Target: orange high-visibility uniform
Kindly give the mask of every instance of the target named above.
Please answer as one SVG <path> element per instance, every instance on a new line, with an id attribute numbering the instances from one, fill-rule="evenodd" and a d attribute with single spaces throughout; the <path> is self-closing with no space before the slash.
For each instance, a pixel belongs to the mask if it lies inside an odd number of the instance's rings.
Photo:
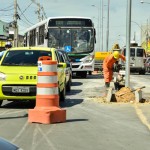
<path id="1" fill-rule="evenodd" d="M 119 61 L 115 59 L 113 55 L 114 54 L 111 54 L 105 58 L 103 62 L 103 70 L 104 78 L 105 82 L 111 82 L 113 74 L 113 66 L 116 61 Z M 119 57 L 120 58 L 125 61 L 125 56 L 120 54 Z"/>

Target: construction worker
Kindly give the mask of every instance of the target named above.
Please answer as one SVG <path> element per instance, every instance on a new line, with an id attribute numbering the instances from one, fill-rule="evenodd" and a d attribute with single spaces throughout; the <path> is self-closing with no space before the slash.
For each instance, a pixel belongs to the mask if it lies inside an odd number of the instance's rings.
<path id="1" fill-rule="evenodd" d="M 113 71 L 114 65 L 116 62 L 118 65 L 118 60 L 121 58 L 124 62 L 125 60 L 125 56 L 120 54 L 118 51 L 114 51 L 114 52 L 106 57 L 103 62 L 103 71 L 105 83 L 106 90 L 110 87 L 110 83 L 112 79 L 113 75 Z"/>
<path id="2" fill-rule="evenodd" d="M 12 48 L 12 46 L 11 42 L 6 42 L 5 47 L 6 50 L 10 50 L 8 49 Z"/>
<path id="3" fill-rule="evenodd" d="M 5 49 L 4 50 L 0 52 L 0 61 L 2 57 L 6 50 L 9 50 L 12 46 L 13 45 L 9 42 L 6 42 L 5 47 Z"/>

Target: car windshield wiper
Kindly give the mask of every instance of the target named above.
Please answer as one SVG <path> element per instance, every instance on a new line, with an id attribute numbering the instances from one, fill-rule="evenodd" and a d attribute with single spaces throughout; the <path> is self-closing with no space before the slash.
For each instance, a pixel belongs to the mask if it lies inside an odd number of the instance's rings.
<path id="1" fill-rule="evenodd" d="M 37 62 L 36 64 L 34 63 L 18 63 L 20 64 L 16 63 L 2 63 L 3 66 L 37 66 Z"/>
<path id="2" fill-rule="evenodd" d="M 21 63 L 17 65 L 22 66 L 37 66 L 37 62 L 36 64 L 34 63 Z"/>
<path id="3" fill-rule="evenodd" d="M 5 66 L 18 66 L 20 64 L 12 63 L 3 63 L 0 65 Z"/>

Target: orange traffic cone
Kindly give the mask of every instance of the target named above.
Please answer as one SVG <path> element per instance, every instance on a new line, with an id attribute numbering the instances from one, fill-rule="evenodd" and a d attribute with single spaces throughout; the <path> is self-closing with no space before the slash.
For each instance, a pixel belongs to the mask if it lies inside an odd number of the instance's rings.
<path id="1" fill-rule="evenodd" d="M 46 124 L 61 122 L 65 122 L 66 120 L 66 110 L 60 108 L 59 105 L 58 83 L 57 74 L 57 61 L 53 61 L 49 59 L 51 59 L 51 57 L 45 56 L 41 57 L 40 57 L 38 61 L 38 77 L 37 88 L 36 101 L 36 105 L 34 109 L 29 109 L 28 122 L 36 122 Z"/>

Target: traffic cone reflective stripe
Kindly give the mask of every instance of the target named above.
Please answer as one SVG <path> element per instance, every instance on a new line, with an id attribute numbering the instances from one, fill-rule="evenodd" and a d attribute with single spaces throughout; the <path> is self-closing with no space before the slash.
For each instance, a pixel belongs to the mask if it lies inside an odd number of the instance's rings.
<path id="1" fill-rule="evenodd" d="M 38 78 L 41 76 L 55 76 L 57 79 L 57 72 L 38 72 Z"/>
<path id="2" fill-rule="evenodd" d="M 53 95 L 54 93 L 54 95 L 58 94 L 58 88 L 56 87 L 54 88 L 37 88 L 37 91 L 39 95 L 44 95 L 42 96 L 47 95 Z"/>
<path id="3" fill-rule="evenodd" d="M 37 84 L 42 83 L 40 84 L 45 83 L 57 83 L 57 77 L 58 76 L 50 76 L 52 77 L 47 76 L 43 77 L 45 76 L 38 76 L 38 81 L 39 83 Z M 55 80 L 56 82 L 54 82 Z"/>
<path id="4" fill-rule="evenodd" d="M 44 88 L 42 87 L 48 88 L 52 88 L 50 87 L 54 88 L 52 87 L 57 87 L 58 90 L 58 83 L 38 83 L 37 86 L 39 88 Z M 38 92 L 37 93 L 38 95 Z"/>
<path id="5" fill-rule="evenodd" d="M 49 72 L 54 73 L 57 69 L 57 65 L 52 64 L 48 64 L 47 66 L 47 64 L 43 64 L 43 61 L 42 63 L 42 72 Z M 39 73 L 41 73 L 40 71 Z M 41 62 L 40 61 L 40 63 L 41 63 Z"/>

